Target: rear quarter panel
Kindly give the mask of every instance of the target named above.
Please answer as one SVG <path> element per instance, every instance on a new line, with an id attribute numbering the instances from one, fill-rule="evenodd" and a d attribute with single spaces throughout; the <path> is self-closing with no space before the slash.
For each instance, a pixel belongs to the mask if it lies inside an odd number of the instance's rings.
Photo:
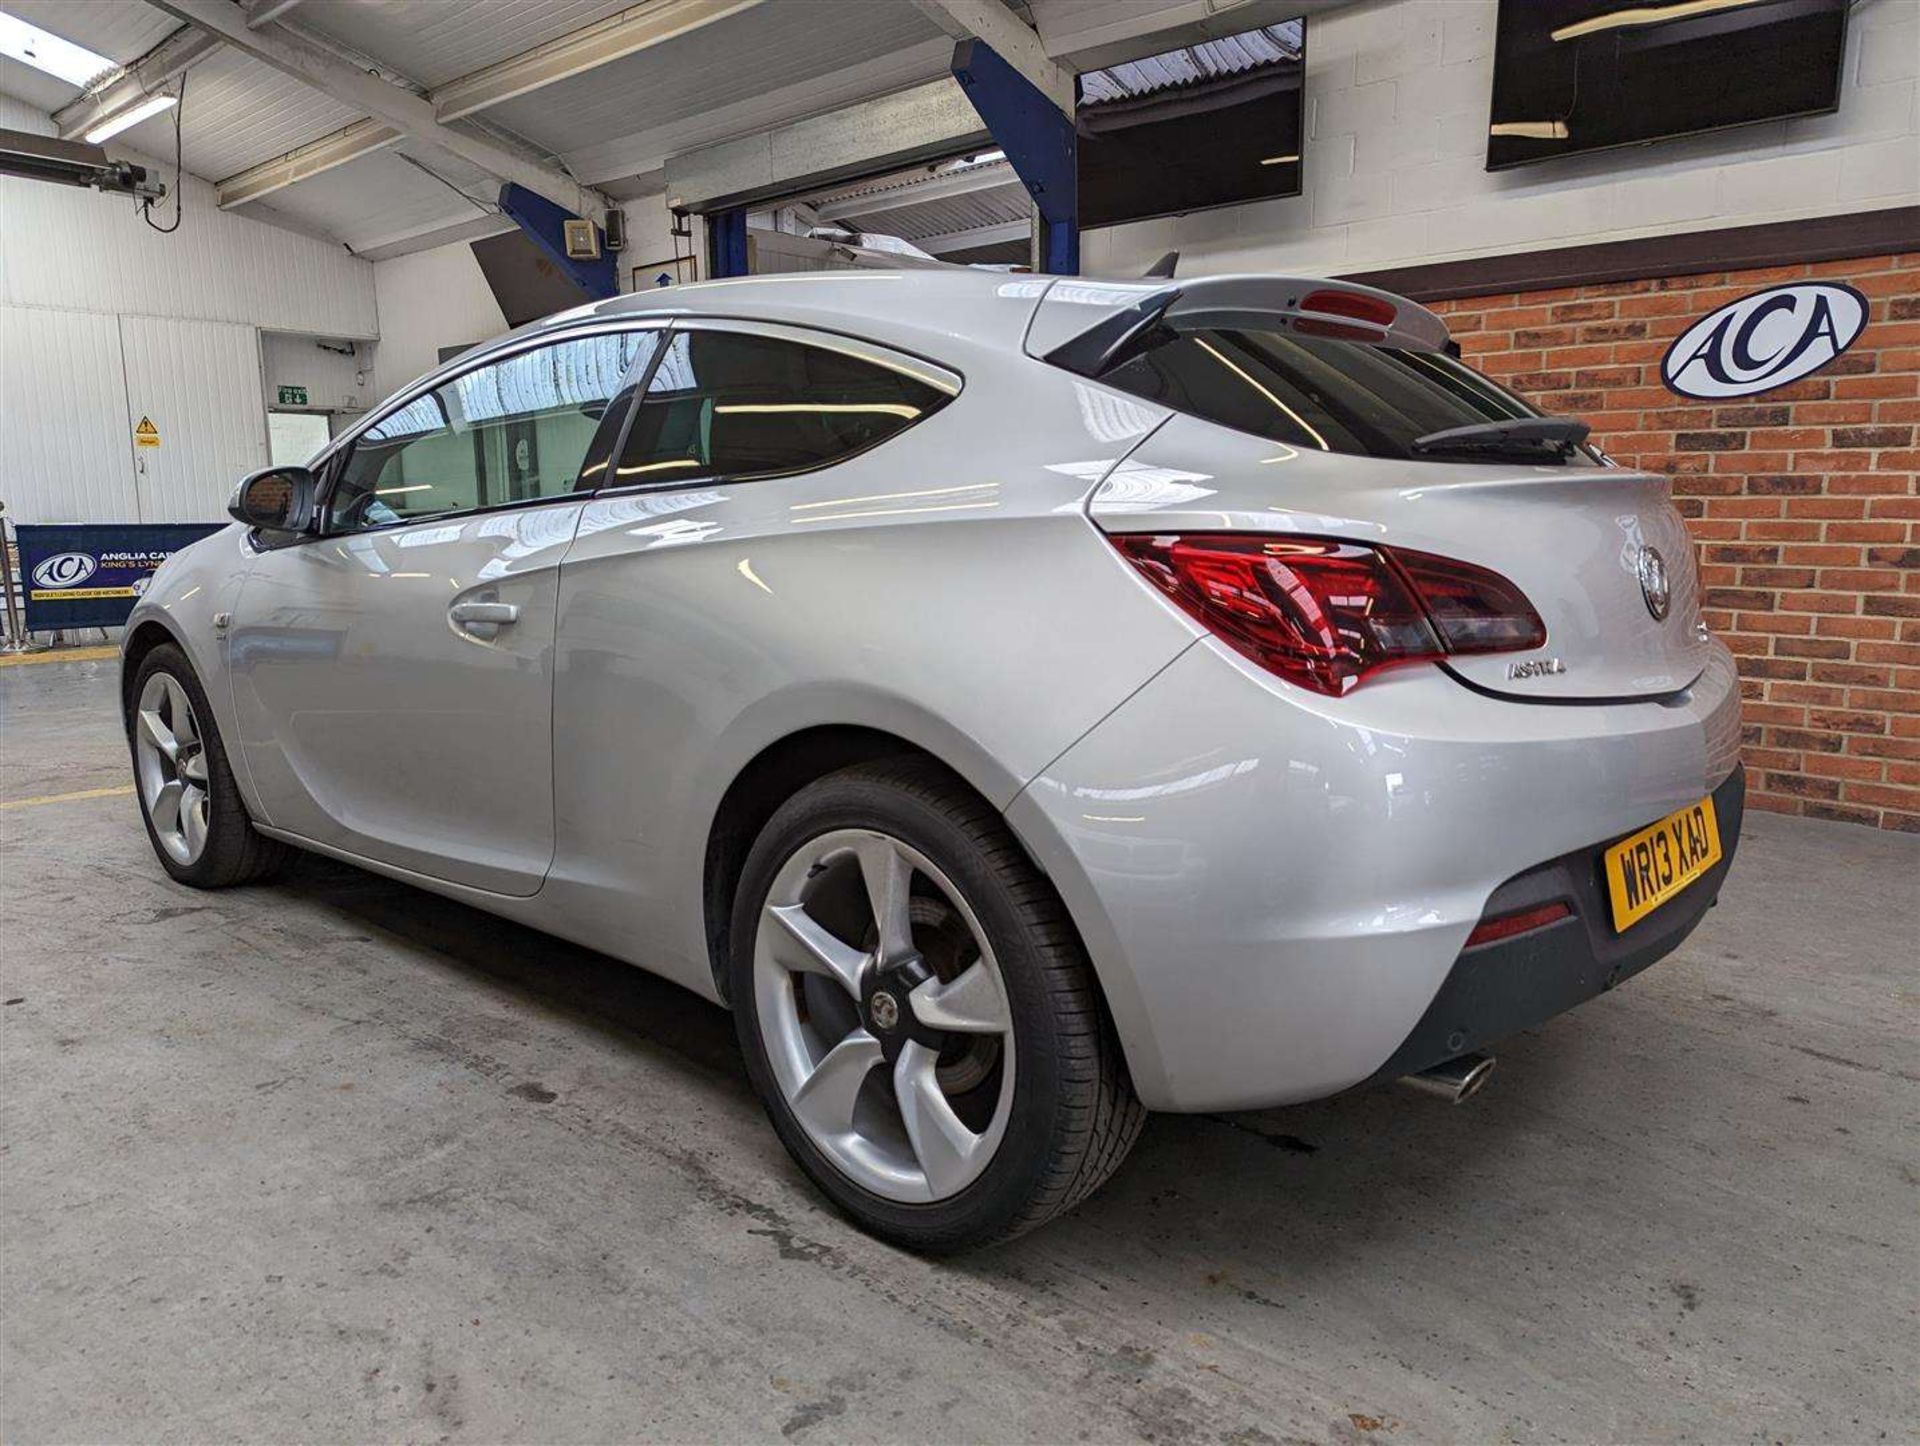
<path id="1" fill-rule="evenodd" d="M 1039 364 L 949 339 L 933 356 L 965 377 L 961 396 L 905 433 L 843 465 L 800 476 L 602 496 L 589 503 L 562 575 L 554 720 L 557 856 L 545 893 L 557 928 L 712 996 L 702 903 L 706 840 L 722 794 L 745 765 L 774 742 L 810 727 L 847 723 L 889 731 L 941 757 L 997 808 L 1193 640 L 1190 626 L 1145 594 L 1084 515 L 1084 497 L 1165 414 Z"/>

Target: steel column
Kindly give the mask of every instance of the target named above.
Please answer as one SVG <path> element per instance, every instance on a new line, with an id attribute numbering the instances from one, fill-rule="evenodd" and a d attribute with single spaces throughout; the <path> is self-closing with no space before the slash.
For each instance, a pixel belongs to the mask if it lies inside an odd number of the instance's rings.
<path id="1" fill-rule="evenodd" d="M 956 44 L 951 71 L 1034 200 L 1043 228 L 1043 266 L 1051 274 L 1072 275 L 1079 271 L 1075 124 L 1045 93 L 1016 71 L 987 43 L 974 37 Z"/>
<path id="2" fill-rule="evenodd" d="M 746 212 L 743 208 L 709 213 L 704 217 L 707 229 L 709 258 L 709 276 L 714 279 L 748 275 L 748 258 Z"/>
<path id="3" fill-rule="evenodd" d="M 605 300 L 619 293 L 615 260 L 605 253 L 597 260 L 588 261 L 568 257 L 565 244 L 564 221 L 583 219 L 543 196 L 509 181 L 500 188 L 499 201 L 501 211 L 519 226 L 568 278 L 581 287 L 591 300 Z"/>

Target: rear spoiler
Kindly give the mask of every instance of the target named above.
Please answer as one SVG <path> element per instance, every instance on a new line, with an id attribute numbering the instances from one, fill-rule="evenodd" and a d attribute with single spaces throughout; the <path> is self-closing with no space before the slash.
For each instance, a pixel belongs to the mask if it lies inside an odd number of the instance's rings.
<path id="1" fill-rule="evenodd" d="M 1047 292 L 1029 334 L 1029 352 L 1080 375 L 1099 376 L 1126 359 L 1161 324 L 1179 330 L 1223 328 L 1285 328 L 1308 334 L 1425 351 L 1447 351 L 1450 338 L 1444 321 L 1425 307 L 1387 292 L 1353 283 L 1316 279 L 1250 275 L 1213 277 L 1161 285 L 1061 280 Z M 1101 306 L 1105 314 L 1085 325 L 1081 306 Z"/>

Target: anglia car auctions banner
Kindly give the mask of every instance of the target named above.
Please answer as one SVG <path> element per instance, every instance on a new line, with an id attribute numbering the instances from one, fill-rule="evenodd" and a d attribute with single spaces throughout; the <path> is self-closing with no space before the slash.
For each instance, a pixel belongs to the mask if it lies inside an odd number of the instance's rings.
<path id="1" fill-rule="evenodd" d="M 45 631 L 71 627 L 115 627 L 125 622 L 137 598 L 144 592 L 154 572 L 171 554 L 226 524 L 184 524 L 68 525 L 20 525 L 16 527 L 28 630 Z"/>

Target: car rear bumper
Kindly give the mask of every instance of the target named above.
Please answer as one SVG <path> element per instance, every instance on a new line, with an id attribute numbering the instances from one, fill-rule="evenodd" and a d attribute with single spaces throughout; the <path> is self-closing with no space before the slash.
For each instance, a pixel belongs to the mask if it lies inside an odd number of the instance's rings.
<path id="1" fill-rule="evenodd" d="M 1388 671 L 1339 700 L 1295 690 L 1209 639 L 1201 639 L 1043 771 L 1006 810 L 1009 822 L 1062 894 L 1093 960 L 1143 1102 L 1158 1110 L 1195 1111 L 1262 1107 L 1325 1096 L 1378 1076 L 1397 1061 L 1453 978 L 1467 938 L 1497 890 L 1541 868 L 1627 835 L 1721 787 L 1737 769 L 1739 700 L 1731 659 L 1716 645 L 1707 672 L 1684 694 L 1656 701 L 1571 705 L 1529 704 L 1483 696 L 1428 666 Z M 1631 947 L 1656 936 L 1670 949 L 1672 921 L 1716 890 L 1718 879 L 1682 894 L 1621 938 Z M 1739 825 L 1737 803 L 1720 825 L 1727 854 Z M 1578 971 L 1562 989 L 1571 1004 L 1590 977 Z M 1606 928 L 1604 899 L 1584 916 Z"/>
<path id="2" fill-rule="evenodd" d="M 1417 1025 L 1374 1077 L 1385 1080 L 1425 1070 L 1539 1025 L 1638 974 L 1679 946 L 1714 905 L 1737 847 L 1745 797 L 1745 769 L 1738 767 L 1712 793 L 1721 838 L 1722 858 L 1682 892 L 1618 934 L 1611 925 L 1603 843 L 1579 849 L 1519 874 L 1496 889 L 1484 910 L 1488 918 L 1561 901 L 1571 906 L 1573 915 L 1521 935 L 1463 950 Z"/>

